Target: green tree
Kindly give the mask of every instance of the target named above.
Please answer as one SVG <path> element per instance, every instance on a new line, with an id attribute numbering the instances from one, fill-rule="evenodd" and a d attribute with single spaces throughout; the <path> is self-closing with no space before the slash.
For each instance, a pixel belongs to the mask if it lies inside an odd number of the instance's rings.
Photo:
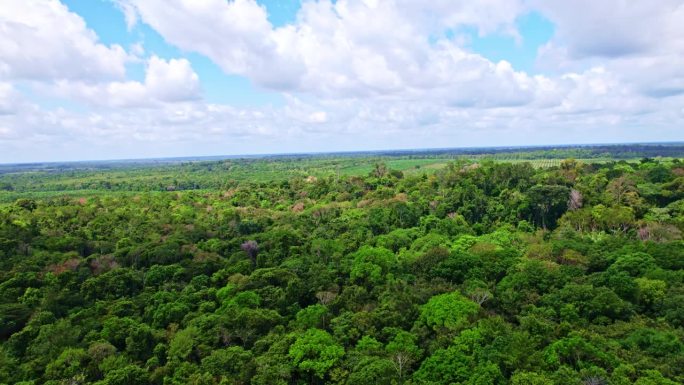
<path id="1" fill-rule="evenodd" d="M 197 329 L 193 327 L 190 327 L 177 332 L 171 341 L 169 347 L 169 360 L 184 360 L 188 358 L 192 352 L 196 342 Z"/>
<path id="2" fill-rule="evenodd" d="M 649 308 L 653 308 L 659 306 L 663 303 L 666 293 L 667 284 L 663 281 L 641 277 L 635 279 L 637 286 L 637 299 L 639 303 Z"/>
<path id="3" fill-rule="evenodd" d="M 149 383 L 149 375 L 145 370 L 135 365 L 129 365 L 122 368 L 113 370 L 106 373 L 104 379 L 95 383 L 97 385 L 144 385 Z"/>
<path id="4" fill-rule="evenodd" d="M 85 378 L 85 368 L 89 358 L 87 354 L 83 349 L 75 348 L 67 348 L 52 362 L 46 367 L 45 374 L 46 378 L 54 380 L 62 380 L 68 382 L 77 382 Z"/>
<path id="5" fill-rule="evenodd" d="M 520 371 L 515 373 L 511 376 L 510 383 L 512 385 L 554 385 L 553 381 L 545 375 L 541 373 Z"/>
<path id="6" fill-rule="evenodd" d="M 459 292 L 454 292 L 433 296 L 426 304 L 421 307 L 420 314 L 420 319 L 429 327 L 438 332 L 443 331 L 457 331 L 467 326 L 471 320 L 479 312 L 479 305 L 464 297 Z"/>
<path id="7" fill-rule="evenodd" d="M 567 202 L 570 191 L 568 187 L 557 185 L 535 185 L 528 192 L 530 204 L 535 222 L 543 228 L 555 228 L 557 220 L 563 215 L 567 209 Z"/>
<path id="8" fill-rule="evenodd" d="M 289 350 L 288 354 L 293 363 L 301 372 L 323 379 L 326 374 L 344 355 L 344 348 L 334 341 L 331 335 L 324 331 L 319 329 L 309 329 L 296 340 Z"/>
<path id="9" fill-rule="evenodd" d="M 399 378 L 399 382 L 403 381 L 404 377 L 413 364 L 419 360 L 422 354 L 422 350 L 416 345 L 417 337 L 411 333 L 401 330 L 400 329 L 388 343 L 385 348 L 388 355 Z"/>
<path id="10" fill-rule="evenodd" d="M 253 373 L 252 353 L 238 346 L 234 346 L 223 349 L 212 351 L 210 355 L 202 359 L 201 364 L 202 369 L 207 372 L 216 377 L 224 377 L 230 380 L 241 383 L 247 383 Z"/>

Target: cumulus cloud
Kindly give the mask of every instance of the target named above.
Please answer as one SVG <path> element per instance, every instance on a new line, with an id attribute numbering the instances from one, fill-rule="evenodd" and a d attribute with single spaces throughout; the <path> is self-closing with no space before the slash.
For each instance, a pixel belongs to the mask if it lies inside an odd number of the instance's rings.
<path id="1" fill-rule="evenodd" d="M 681 22 L 684 10 L 684 3 L 680 0 L 661 0 L 654 2 L 611 0 L 598 1 L 580 0 L 570 2 L 561 0 L 530 0 L 531 5 L 550 19 L 556 26 L 557 32 L 553 44 L 566 47 L 571 58 L 577 59 L 591 57 L 614 58 L 639 54 L 664 52 L 682 44 L 684 36 L 684 26 Z"/>
<path id="2" fill-rule="evenodd" d="M 154 28 L 169 42 L 185 50 L 201 53 L 220 65 L 227 73 L 245 75 L 260 85 L 277 90 L 304 92 L 325 98 L 395 96 L 420 97 L 437 88 L 460 88 L 457 103 L 492 105 L 521 103 L 526 98 L 511 94 L 524 93 L 534 80 L 505 66 L 492 63 L 478 55 L 469 54 L 446 36 L 448 30 L 465 26 L 475 27 L 483 34 L 498 31 L 515 34 L 514 21 L 524 8 L 519 0 L 490 0 L 483 2 L 457 1 L 438 1 L 418 4 L 410 1 L 361 1 L 353 0 L 304 2 L 294 24 L 276 28 L 269 23 L 266 9 L 252 0 L 190 2 L 186 1 L 126 0 L 128 5 L 135 7 L 141 20 Z M 473 87 L 472 83 L 487 83 L 488 87 Z M 482 96 L 482 90 L 492 90 L 488 95 Z"/>
<path id="3" fill-rule="evenodd" d="M 4 1 L 0 9 L 0 78 L 13 79 L 45 80 L 62 79 L 98 80 L 103 79 L 122 79 L 125 75 L 125 64 L 128 55 L 120 45 L 106 46 L 98 42 L 98 38 L 93 31 L 89 30 L 81 17 L 69 11 L 67 7 L 56 0 L 41 1 L 37 0 Z"/>
<path id="4" fill-rule="evenodd" d="M 357 98 L 407 100 L 430 99 L 435 103 L 451 106 L 492 108 L 533 104 L 542 108 L 562 104 L 559 92 L 568 84 L 566 74 L 582 75 L 593 68 L 602 68 L 607 77 L 617 77 L 636 92 L 655 97 L 666 97 L 684 92 L 684 69 L 677 64 L 683 61 L 684 27 L 677 21 L 684 18 L 684 7 L 681 0 L 665 0 L 656 4 L 625 3 L 619 0 L 577 2 L 528 0 L 446 1 L 419 2 L 404 0 L 374 1 L 370 0 L 308 1 L 303 3 L 295 23 L 276 28 L 269 23 L 266 9 L 252 0 L 212 0 L 203 2 L 147 0 L 121 0 L 138 18 L 158 31 L 168 42 L 185 50 L 201 53 L 220 65 L 226 73 L 243 75 L 260 85 L 270 89 L 311 94 L 319 98 Z M 497 33 L 520 37 L 515 23 L 518 17 L 535 9 L 554 22 L 556 29 L 554 37 L 540 52 L 540 66 L 557 77 L 534 75 L 515 70 L 506 62 L 495 63 L 464 48 L 450 33 L 466 27 L 474 28 L 482 35 Z M 667 76 L 660 75 L 653 69 L 667 67 Z"/>
<path id="5" fill-rule="evenodd" d="M 297 82 L 298 76 L 301 70 L 296 62 L 288 57 L 289 53 L 278 47 L 272 36 L 272 27 L 267 18 L 266 9 L 251 0 L 238 0 L 234 1 L 212 0 L 198 2 L 190 1 L 180 1 L 172 4 L 162 0 L 139 1 L 133 2 L 122 0 L 121 4 L 128 9 L 134 7 L 140 18 L 157 30 L 166 39 L 184 50 L 198 52 L 212 59 L 227 72 L 252 76 L 262 83 L 275 88 L 286 88 Z"/>
<path id="6" fill-rule="evenodd" d="M 285 105 L 242 108 L 203 101 L 198 77 L 187 58 L 163 59 L 135 44 L 130 55 L 117 45 L 104 46 L 80 17 L 55 0 L 31 0 L 0 7 L 0 137 L 8 157 L 21 156 L 24 143 L 60 143 L 59 153 L 69 153 L 70 147 L 90 150 L 73 158 L 95 158 L 105 148 L 119 148 L 118 157 L 208 153 L 241 153 L 473 145 L 681 139 L 680 128 L 684 122 L 684 26 L 684 0 L 664 0 L 645 4 L 617 0 L 568 2 L 559 0 L 435 0 L 427 2 L 408 0 L 304 0 L 294 22 L 276 27 L 269 22 L 268 10 L 253 0 L 116 0 L 130 31 L 143 22 L 184 53 L 193 51 L 210 59 L 226 73 L 244 76 L 259 87 L 284 95 Z M 465 30 L 523 39 L 516 27 L 520 16 L 536 10 L 555 24 L 554 35 L 538 54 L 539 73 L 521 71 L 506 61 L 493 61 L 469 49 L 457 36 Z M 85 111 L 46 107 L 32 102 L 17 83 L 27 81 L 36 92 L 86 103 Z M 145 60 L 145 80 L 137 81 L 126 78 L 125 64 Z"/>
<path id="7" fill-rule="evenodd" d="M 555 24 L 556 32 L 552 40 L 540 50 L 539 63 L 541 67 L 552 72 L 565 71 L 577 71 L 587 67 L 599 65 L 625 85 L 631 87 L 640 94 L 656 98 L 665 98 L 684 93 L 684 39 L 684 0 L 664 0 L 656 2 L 627 2 L 619 0 L 592 1 L 582 0 L 571 2 L 556 0 L 547 1 L 531 0 L 529 4 L 541 12 Z"/>
<path id="8" fill-rule="evenodd" d="M 8 162 L 57 159 L 93 159 L 182 155 L 263 153 L 363 149 L 462 146 L 522 145 L 531 143 L 608 142 L 618 139 L 626 141 L 643 141 L 653 137 L 674 140 L 678 135 L 678 128 L 684 124 L 684 97 L 671 97 L 664 103 L 655 103 L 647 109 L 636 101 L 638 114 L 633 113 L 633 107 L 618 96 L 609 97 L 617 83 L 604 84 L 600 72 L 564 79 L 564 86 L 573 91 L 561 104 L 552 108 L 540 109 L 532 106 L 501 107 L 484 109 L 477 107 L 442 107 L 428 101 L 400 102 L 389 100 L 337 99 L 312 101 L 290 98 L 283 107 L 262 107 L 240 108 L 226 105 L 207 103 L 200 100 L 159 104 L 151 108 L 128 110 L 117 108 L 105 108 L 83 112 L 60 109 L 48 110 L 32 105 L 25 105 L 10 115 L 0 115 L 0 140 L 3 150 L 0 159 Z"/>
<path id="9" fill-rule="evenodd" d="M 144 22 L 153 27 L 169 42 L 185 50 L 201 53 L 220 65 L 227 73 L 247 76 L 256 83 L 270 89 L 309 93 L 322 98 L 394 97 L 415 99 L 448 94 L 434 101 L 453 105 L 490 107 L 522 105 L 545 100 L 541 104 L 549 104 L 548 90 L 550 83 L 557 80 L 528 75 L 469 52 L 448 34 L 465 27 L 473 27 L 482 35 L 501 32 L 520 39 L 515 22 L 518 17 L 530 11 L 539 11 L 555 24 L 556 32 L 553 39 L 541 51 L 540 66 L 561 77 L 566 73 L 579 73 L 600 65 L 609 73 L 614 73 L 638 92 L 655 97 L 666 97 L 684 92 L 684 69 L 679 65 L 684 59 L 684 3 L 680 0 L 665 0 L 655 3 L 626 2 L 619 0 L 569 2 L 565 1 L 517 0 L 460 1 L 440 0 L 425 2 L 402 0 L 375 1 L 371 0 L 309 1 L 303 3 L 295 23 L 277 28 L 269 23 L 266 9 L 252 0 L 212 0 L 204 2 L 147 0 L 120 0 Z M 655 68 L 667 67 L 667 75 L 658 75 Z"/>
<path id="10" fill-rule="evenodd" d="M 158 100 L 167 102 L 182 101 L 197 98 L 199 95 L 199 80 L 198 76 L 193 70 L 188 60 L 184 59 L 173 59 L 166 61 L 153 55 L 149 61 L 146 74 L 145 85 L 150 95 Z"/>
<path id="11" fill-rule="evenodd" d="M 53 86 L 46 87 L 43 92 L 53 92 L 61 96 L 80 100 L 93 105 L 116 107 L 152 107 L 164 103 L 179 102 L 198 99 L 200 95 L 199 77 L 193 70 L 187 59 L 172 59 L 168 61 L 153 55 L 147 62 L 144 82 L 130 81 L 119 82 L 117 81 L 93 84 L 85 82 L 59 81 Z"/>
<path id="12" fill-rule="evenodd" d="M 0 82 L 0 115 L 12 114 L 16 108 L 19 97 L 12 84 L 5 82 Z"/>

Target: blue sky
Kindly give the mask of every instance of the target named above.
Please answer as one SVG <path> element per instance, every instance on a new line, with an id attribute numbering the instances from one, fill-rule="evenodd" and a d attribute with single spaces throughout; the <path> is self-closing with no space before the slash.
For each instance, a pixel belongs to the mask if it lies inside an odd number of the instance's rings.
<path id="1" fill-rule="evenodd" d="M 681 140 L 684 117 L 684 28 L 680 24 L 684 11 L 681 0 L 666 0 L 650 6 L 611 0 L 599 3 L 583 0 L 574 5 L 560 0 L 491 0 L 486 2 L 387 0 L 208 0 L 200 2 L 173 0 L 30 0 L 0 5 L 0 24 L 7 33 L 0 37 L 0 150 L 0 162 L 94 159 L 376 149 Z"/>

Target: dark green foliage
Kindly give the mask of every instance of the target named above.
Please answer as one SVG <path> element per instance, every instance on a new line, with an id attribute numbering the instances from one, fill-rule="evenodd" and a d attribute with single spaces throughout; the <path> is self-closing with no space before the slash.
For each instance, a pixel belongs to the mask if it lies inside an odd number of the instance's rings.
<path id="1" fill-rule="evenodd" d="M 0 234 L 0 384 L 183 384 L 298 385 L 302 384 L 613 385 L 668 385 L 684 383 L 684 188 L 682 163 L 668 160 L 593 164 L 557 159 L 571 149 L 546 152 L 558 165 L 536 169 L 529 164 L 423 158 L 372 159 L 358 158 L 237 160 L 145 168 L 0 175 Z M 55 194 L 68 189 L 77 196 Z M 514 153 L 497 154 L 517 160 Z"/>

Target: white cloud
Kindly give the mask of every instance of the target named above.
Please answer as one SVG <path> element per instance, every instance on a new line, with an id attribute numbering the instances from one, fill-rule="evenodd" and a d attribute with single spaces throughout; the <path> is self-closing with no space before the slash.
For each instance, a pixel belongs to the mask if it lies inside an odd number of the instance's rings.
<path id="1" fill-rule="evenodd" d="M 0 8 L 0 142 L 5 150 L 0 161 L 13 161 L 27 155 L 30 142 L 46 156 L 86 158 L 340 150 L 384 148 L 662 140 L 680 139 L 684 119 L 684 30 L 682 1 L 665 0 L 644 5 L 617 0 L 568 2 L 552 0 L 435 0 L 427 2 L 408 0 L 372 0 L 304 1 L 294 23 L 276 28 L 269 23 L 266 9 L 252 0 L 117 0 L 130 28 L 141 22 L 153 27 L 166 41 L 186 52 L 196 52 L 211 59 L 227 73 L 242 75 L 260 87 L 285 94 L 285 106 L 242 108 L 202 101 L 199 78 L 186 58 L 164 60 L 134 44 L 129 55 L 120 47 L 102 45 L 81 19 L 54 0 L 35 1 Z M 494 62 L 466 48 L 457 36 L 462 28 L 475 29 L 480 35 L 503 34 L 522 39 L 516 28 L 516 18 L 535 9 L 553 21 L 556 31 L 551 41 L 540 51 L 539 62 L 543 75 L 516 70 L 506 61 Z M 34 101 L 26 90 L 87 103 L 85 111 L 45 107 Z M 125 63 L 147 61 L 144 81 L 126 79 Z M 18 49 L 17 41 L 29 44 L 25 54 Z M 25 21 L 19 16 L 23 11 L 31 14 Z"/>
<path id="2" fill-rule="evenodd" d="M 185 50 L 201 53 L 220 65 L 227 73 L 243 75 L 266 88 L 308 93 L 320 98 L 366 98 L 389 97 L 414 100 L 428 98 L 451 105 L 491 107 L 530 104 L 547 105 L 558 98 L 547 95 L 548 87 L 558 90 L 564 73 L 581 73 L 599 65 L 639 92 L 655 97 L 670 96 L 684 92 L 684 47 L 684 6 L 682 0 L 665 0 L 654 3 L 626 2 L 619 0 L 569 2 L 560 0 L 502 0 L 470 1 L 438 0 L 427 2 L 404 0 L 369 1 L 341 0 L 334 3 L 328 0 L 304 2 L 294 24 L 276 28 L 268 22 L 266 9 L 252 0 L 209 0 L 205 2 L 148 0 L 122 0 L 129 9 L 135 9 L 141 20 L 156 29 L 168 42 Z M 522 73 L 469 52 L 447 33 L 474 26 L 480 34 L 505 33 L 521 39 L 516 28 L 517 17 L 536 9 L 555 23 L 556 35 L 541 51 L 540 66 L 559 76 L 551 79 Z"/>
<path id="3" fill-rule="evenodd" d="M 144 82 L 131 81 L 100 83 L 95 84 L 83 82 L 65 81 L 58 81 L 55 85 L 44 88 L 43 92 L 52 92 L 60 96 L 80 100 L 93 105 L 116 107 L 152 107 L 164 103 L 180 102 L 198 99 L 200 95 L 199 79 L 187 59 L 172 59 L 167 61 L 156 56 L 152 56 L 147 63 Z"/>
<path id="4" fill-rule="evenodd" d="M 323 123 L 327 122 L 327 113 L 324 111 L 318 111 L 311 113 L 308 117 L 308 121 L 312 123 Z"/>
<path id="5" fill-rule="evenodd" d="M 173 4 L 163 0 L 148 0 L 150 1 L 121 2 L 126 7 L 135 7 L 142 20 L 149 24 L 169 41 L 185 50 L 198 52 L 212 59 L 228 73 L 248 74 L 259 78 L 261 82 L 273 87 L 287 87 L 296 81 L 299 70 L 289 59 L 287 51 L 280 51 L 272 37 L 272 27 L 268 21 L 266 10 L 251 0 L 226 1 L 222 0 L 190 1 L 179 1 Z"/>
<path id="6" fill-rule="evenodd" d="M 684 0 L 664 0 L 653 2 L 610 0 L 598 1 L 582 0 L 570 2 L 559 0 L 530 0 L 531 4 L 556 24 L 556 33 L 552 40 L 541 49 L 539 60 L 540 67 L 548 71 L 580 71 L 585 68 L 599 65 L 626 86 L 633 88 L 635 92 L 654 98 L 663 98 L 684 93 L 684 22 Z"/>
<path id="7" fill-rule="evenodd" d="M 370 149 L 408 147 L 482 146 L 580 142 L 641 141 L 653 138 L 674 140 L 681 134 L 678 128 L 684 126 L 683 97 L 670 98 L 664 103 L 630 105 L 619 96 L 610 96 L 618 86 L 598 70 L 562 80 L 564 89 L 572 90 L 559 106 L 540 109 L 532 105 L 492 108 L 439 106 L 428 100 L 411 102 L 388 100 L 334 99 L 323 101 L 305 101 L 291 97 L 284 107 L 239 108 L 196 101 L 157 104 L 149 108 L 131 110 L 107 108 L 81 112 L 61 109 L 49 110 L 30 105 L 23 106 L 10 115 L 0 115 L 0 144 L 3 149 L 0 160 L 5 162 L 58 159 L 90 159 L 187 155 L 231 154 Z M 635 115 L 631 112 L 640 109 L 642 113 Z"/>
<path id="8" fill-rule="evenodd" d="M 519 103 L 526 99 L 510 95 L 526 88 L 530 80 L 523 74 L 516 74 L 477 55 L 470 54 L 446 37 L 445 31 L 463 26 L 475 26 L 482 34 L 497 31 L 515 34 L 514 20 L 524 10 L 519 0 L 490 0 L 482 3 L 466 1 L 438 1 L 418 4 L 410 1 L 362 1 L 352 0 L 304 2 L 294 25 L 275 28 L 268 22 L 266 9 L 251 0 L 192 2 L 188 1 L 130 0 L 127 4 L 135 6 L 142 20 L 154 28 L 169 42 L 185 50 L 198 52 L 210 58 L 229 73 L 244 75 L 261 85 L 272 89 L 305 92 L 324 98 L 395 96 L 423 97 L 437 88 L 452 88 L 466 104 L 503 105 Z M 495 88 L 483 98 L 470 84 L 484 81 Z"/>
<path id="9" fill-rule="evenodd" d="M 5 82 L 0 82 L 0 115 L 12 114 L 16 108 L 18 101 L 20 97 L 14 88 L 12 84 Z"/>
<path id="10" fill-rule="evenodd" d="M 680 0 L 659 0 L 655 2 L 608 0 L 597 1 L 587 0 L 566 1 L 562 0 L 530 0 L 530 5 L 539 10 L 555 24 L 557 32 L 553 43 L 560 46 L 565 46 L 571 58 L 578 59 L 589 57 L 613 58 L 641 54 L 664 52 L 677 46 L 682 49 L 684 34 L 684 25 L 681 21 L 684 14 L 684 3 Z"/>
<path id="11" fill-rule="evenodd" d="M 137 12 L 132 5 L 124 1 L 118 0 L 112 0 L 113 4 L 119 8 L 124 15 L 126 24 L 128 31 L 131 31 L 138 22 Z"/>
<path id="12" fill-rule="evenodd" d="M 181 101 L 195 99 L 199 96 L 199 80 L 198 76 L 193 70 L 188 60 L 184 59 L 173 59 L 166 61 L 155 56 L 152 56 L 149 61 L 146 73 L 145 85 L 150 96 L 157 100 L 168 102 Z"/>
<path id="13" fill-rule="evenodd" d="M 98 42 L 96 34 L 87 28 L 82 18 L 68 10 L 66 6 L 55 0 L 24 0 L 20 1 L 4 1 L 0 9 L 0 78 L 37 80 L 74 79 L 98 81 L 104 78 L 119 79 L 125 77 L 126 52 L 118 45 L 106 46 Z"/>

